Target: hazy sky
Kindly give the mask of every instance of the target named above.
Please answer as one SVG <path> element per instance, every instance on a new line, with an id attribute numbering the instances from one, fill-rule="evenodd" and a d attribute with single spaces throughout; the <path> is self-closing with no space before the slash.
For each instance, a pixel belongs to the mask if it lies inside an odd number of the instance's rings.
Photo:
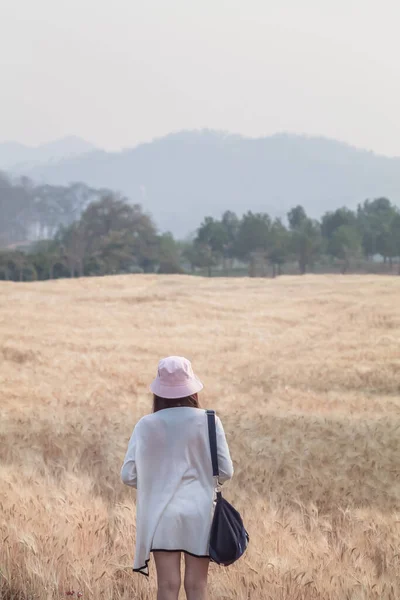
<path id="1" fill-rule="evenodd" d="M 399 33 L 400 5 L 397 0 L 0 0 L 0 139 L 36 144 L 74 133 L 108 150 L 126 147 L 181 129 L 213 128 L 255 136 L 284 131 L 330 136 L 388 155 L 400 155 L 400 37 Z"/>

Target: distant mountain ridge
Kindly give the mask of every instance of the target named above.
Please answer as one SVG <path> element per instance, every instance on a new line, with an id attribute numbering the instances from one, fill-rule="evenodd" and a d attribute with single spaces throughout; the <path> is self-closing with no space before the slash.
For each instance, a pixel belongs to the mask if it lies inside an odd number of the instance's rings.
<path id="1" fill-rule="evenodd" d="M 7 170 L 18 170 L 30 169 L 35 165 L 69 158 L 73 156 L 81 155 L 96 149 L 94 145 L 76 136 L 70 136 L 37 146 L 29 146 L 12 141 L 0 143 L 0 169 Z"/>
<path id="2" fill-rule="evenodd" d="M 240 214 L 249 210 L 268 212 L 273 216 L 284 216 L 289 209 L 297 204 L 302 204 L 311 216 L 318 217 L 327 210 L 333 210 L 343 205 L 353 208 L 367 198 L 387 196 L 396 204 L 400 204 L 400 158 L 388 158 L 330 139 L 283 134 L 255 139 L 213 131 L 185 131 L 167 136 L 122 152 L 109 152 L 94 150 L 47 164 L 36 164 L 23 172 L 35 180 L 56 184 L 65 184 L 80 181 L 97 188 L 108 188 L 123 192 L 131 201 L 140 203 L 150 212 L 161 230 L 169 230 L 181 238 L 196 229 L 205 215 L 219 217 L 228 208 Z"/>

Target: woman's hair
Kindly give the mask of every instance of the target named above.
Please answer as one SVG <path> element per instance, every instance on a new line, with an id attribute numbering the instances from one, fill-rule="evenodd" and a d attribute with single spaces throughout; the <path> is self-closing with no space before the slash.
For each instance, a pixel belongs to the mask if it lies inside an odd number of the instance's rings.
<path id="1" fill-rule="evenodd" d="M 184 407 L 201 408 L 197 393 L 187 397 L 176 399 L 167 399 L 160 397 L 156 395 L 153 396 L 153 411 L 154 413 L 167 408 Z"/>

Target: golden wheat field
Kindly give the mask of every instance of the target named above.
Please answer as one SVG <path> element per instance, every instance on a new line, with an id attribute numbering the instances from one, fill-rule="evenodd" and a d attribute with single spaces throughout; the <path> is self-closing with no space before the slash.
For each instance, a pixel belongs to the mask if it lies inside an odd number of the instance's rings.
<path id="1" fill-rule="evenodd" d="M 139 275 L 26 284 L 0 283 L 0 598 L 10 600 L 66 599 L 69 592 L 86 600 L 155 599 L 155 571 L 152 563 L 150 580 L 131 572 L 135 533 L 135 493 L 121 484 L 119 473 L 132 427 L 152 406 L 147 386 L 155 374 L 159 357 L 178 353 L 189 357 L 206 385 L 202 405 L 216 408 L 223 421 L 236 468 L 235 476 L 224 492 L 243 514 L 252 541 L 245 557 L 228 570 L 211 565 L 210 599 L 297 600 L 399 600 L 400 592 L 400 278 L 360 276 L 328 276 L 284 277 L 276 280 L 222 279 Z"/>

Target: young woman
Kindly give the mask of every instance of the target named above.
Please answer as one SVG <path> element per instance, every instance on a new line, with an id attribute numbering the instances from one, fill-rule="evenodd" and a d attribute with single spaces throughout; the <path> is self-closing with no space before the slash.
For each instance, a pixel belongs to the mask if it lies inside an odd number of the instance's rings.
<path id="1" fill-rule="evenodd" d="M 198 397 L 203 385 L 193 372 L 191 363 L 183 357 L 170 357 L 160 361 L 157 376 L 150 388 L 154 396 L 153 413 L 142 418 L 134 428 L 121 472 L 122 481 L 127 485 L 137 488 L 136 515 L 136 547 L 134 570 L 147 575 L 150 552 L 154 553 L 158 584 L 158 600 L 178 600 L 181 583 L 180 561 L 182 552 L 185 556 L 185 569 L 184 586 L 188 600 L 205 600 L 209 562 L 208 553 L 208 543 L 213 514 L 215 483 L 212 472 L 206 412 L 200 408 Z M 222 424 L 218 418 L 216 420 L 220 484 L 232 477 L 233 467 Z"/>

